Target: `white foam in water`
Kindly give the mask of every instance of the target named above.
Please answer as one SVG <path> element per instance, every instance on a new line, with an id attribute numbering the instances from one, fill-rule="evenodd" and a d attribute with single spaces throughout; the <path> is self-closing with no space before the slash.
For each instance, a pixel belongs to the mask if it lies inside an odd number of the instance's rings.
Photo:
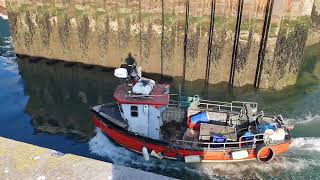
<path id="1" fill-rule="evenodd" d="M 134 156 L 134 153 L 122 147 L 118 146 L 117 146 L 112 142 L 102 133 L 101 129 L 97 128 L 96 129 L 96 136 L 92 138 L 89 142 L 89 149 L 91 152 L 92 153 L 103 157 L 107 157 L 108 158 L 114 162 L 119 163 L 125 163 L 128 161 L 132 161 L 132 158 L 130 157 Z"/>
<path id="2" fill-rule="evenodd" d="M 299 124 L 301 124 L 310 123 L 314 121 L 318 121 L 320 120 L 320 116 L 318 115 L 313 115 L 309 113 L 305 115 L 305 118 L 299 119 L 298 119 L 296 123 Z"/>
<path id="3" fill-rule="evenodd" d="M 150 161 L 145 161 L 142 155 L 132 152 L 122 147 L 115 144 L 107 137 L 103 133 L 100 128 L 96 128 L 96 135 L 89 142 L 89 150 L 94 154 L 110 159 L 113 163 L 127 166 L 135 168 L 141 168 L 147 171 L 154 171 L 158 172 L 169 171 L 181 172 L 182 169 L 187 169 L 188 172 L 194 170 L 195 175 L 197 173 L 201 175 L 202 173 L 196 170 L 186 167 L 183 162 L 177 162 L 164 159 L 160 160 L 151 157 Z"/>
<path id="4" fill-rule="evenodd" d="M 272 177 L 280 177 L 286 172 L 300 172 L 305 170 L 311 165 L 318 165 L 319 163 L 314 161 L 284 157 L 276 157 L 272 162 L 268 163 L 261 163 L 256 161 L 252 161 L 235 163 L 214 163 L 202 164 L 201 168 L 203 172 L 211 176 L 216 176 L 228 178 L 233 179 L 266 179 L 265 175 L 268 175 Z"/>
<path id="5" fill-rule="evenodd" d="M 116 163 L 130 165 L 145 165 L 149 167 L 153 163 L 149 161 L 148 162 L 144 161 L 142 155 L 137 154 L 113 143 L 109 138 L 104 135 L 100 128 L 96 128 L 96 136 L 93 137 L 89 142 L 89 150 L 94 154 L 99 155 L 99 156 L 108 158 L 114 162 Z"/>
<path id="6" fill-rule="evenodd" d="M 316 151 L 320 152 L 320 138 L 310 137 L 301 137 L 299 138 L 294 138 L 293 140 L 293 144 L 292 142 L 291 147 L 292 149 L 307 150 L 312 151 Z"/>
<path id="7" fill-rule="evenodd" d="M 8 16 L 0 13 L 0 17 L 5 20 L 8 20 Z"/>
<path id="8" fill-rule="evenodd" d="M 303 117 L 297 118 L 285 118 L 284 121 L 285 125 L 289 126 L 298 127 L 301 125 L 311 125 L 313 124 L 318 125 L 319 122 L 320 124 L 320 115 L 316 114 L 317 115 L 313 115 L 310 113 L 305 113 Z"/>

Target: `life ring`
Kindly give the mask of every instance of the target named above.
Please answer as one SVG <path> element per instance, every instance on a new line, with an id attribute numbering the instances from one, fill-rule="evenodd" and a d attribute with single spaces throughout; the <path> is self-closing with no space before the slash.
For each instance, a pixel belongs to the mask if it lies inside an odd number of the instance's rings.
<path id="1" fill-rule="evenodd" d="M 268 162 L 272 160 L 274 156 L 274 152 L 272 148 L 273 147 L 268 146 L 267 147 L 265 143 L 258 145 L 256 149 L 256 157 L 259 162 Z"/>

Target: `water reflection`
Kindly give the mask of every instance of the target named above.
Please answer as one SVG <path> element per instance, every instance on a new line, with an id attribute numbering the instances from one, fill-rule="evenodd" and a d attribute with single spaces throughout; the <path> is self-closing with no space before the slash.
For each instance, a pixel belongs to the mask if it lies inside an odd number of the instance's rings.
<path id="1" fill-rule="evenodd" d="M 112 77 L 112 73 L 105 71 L 101 68 L 76 64 L 69 64 L 56 61 L 34 60 L 22 59 L 18 61 L 18 67 L 21 75 L 25 83 L 25 95 L 30 97 L 25 109 L 26 112 L 32 116 L 32 122 L 34 127 L 37 131 L 55 134 L 61 133 L 69 135 L 74 135 L 81 140 L 88 140 L 94 133 L 94 126 L 90 120 L 89 106 L 92 105 L 110 101 L 112 97 L 112 93 L 116 83 L 116 79 Z"/>
<path id="2" fill-rule="evenodd" d="M 18 66 L 21 75 L 25 83 L 25 94 L 30 97 L 26 106 L 25 111 L 32 116 L 32 122 L 37 132 L 45 132 L 55 134 L 63 133 L 61 134 L 73 135 L 80 140 L 87 141 L 94 133 L 94 127 L 90 120 L 91 115 L 88 109 L 92 105 L 112 101 L 112 93 L 119 81 L 113 75 L 112 70 L 100 67 L 51 60 L 19 59 Z M 237 88 L 228 88 L 227 84 L 214 85 L 206 87 L 203 81 L 185 82 L 184 94 L 190 95 L 197 94 L 212 99 L 225 101 L 236 100 L 255 101 L 259 102 L 264 110 L 272 114 L 284 114 L 285 117 L 297 120 L 309 116 L 315 116 L 320 114 L 318 107 L 320 98 L 318 70 L 320 53 L 316 50 L 320 44 L 308 49 L 305 57 L 306 63 L 302 66 L 302 70 L 297 85 L 285 89 L 280 91 L 262 90 L 258 90 L 251 87 Z M 181 82 L 178 80 L 162 79 L 162 82 L 172 83 L 172 92 L 176 92 Z M 160 77 L 156 75 L 146 75 L 158 81 Z"/>

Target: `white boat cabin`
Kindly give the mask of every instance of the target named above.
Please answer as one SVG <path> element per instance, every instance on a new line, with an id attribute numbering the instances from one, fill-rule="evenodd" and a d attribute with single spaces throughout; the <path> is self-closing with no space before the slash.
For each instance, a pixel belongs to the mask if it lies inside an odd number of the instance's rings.
<path id="1" fill-rule="evenodd" d="M 134 133 L 147 137 L 155 139 L 160 139 L 160 127 L 163 125 L 161 113 L 165 110 L 169 103 L 169 95 L 168 93 L 169 85 L 163 84 L 162 85 L 153 83 L 152 85 L 148 84 L 153 80 L 144 79 L 139 81 L 132 87 L 127 84 L 122 84 L 118 86 L 114 94 L 114 98 L 117 102 L 120 110 L 121 117 L 125 120 L 128 125 L 128 130 Z M 137 94 L 133 92 L 136 88 L 141 93 Z M 145 83 L 145 86 L 140 84 Z"/>

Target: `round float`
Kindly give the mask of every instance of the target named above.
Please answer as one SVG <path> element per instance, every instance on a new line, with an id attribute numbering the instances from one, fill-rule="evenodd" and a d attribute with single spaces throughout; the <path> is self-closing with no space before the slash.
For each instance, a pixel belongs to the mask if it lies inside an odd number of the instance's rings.
<path id="1" fill-rule="evenodd" d="M 261 162 L 268 162 L 272 160 L 274 156 L 274 152 L 272 148 L 268 146 L 265 145 L 265 144 L 261 144 L 256 148 L 257 156 L 257 160 Z"/>

